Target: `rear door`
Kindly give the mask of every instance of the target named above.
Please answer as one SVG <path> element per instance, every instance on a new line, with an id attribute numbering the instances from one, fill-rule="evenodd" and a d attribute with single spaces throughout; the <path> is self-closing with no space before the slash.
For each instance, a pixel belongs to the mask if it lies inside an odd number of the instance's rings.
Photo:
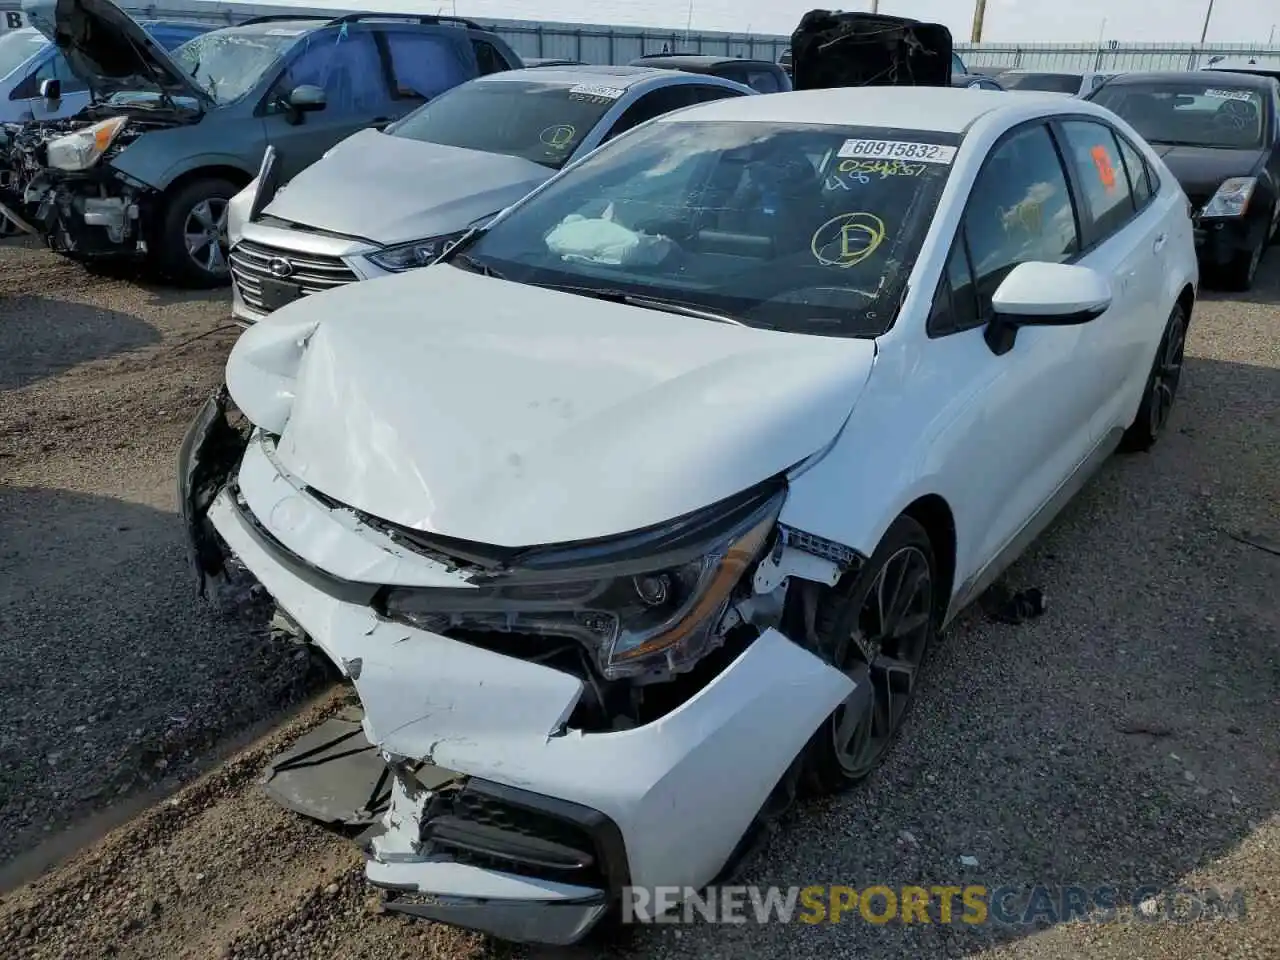
<path id="1" fill-rule="evenodd" d="M 1151 331 L 1165 323 L 1162 255 L 1169 236 L 1162 237 L 1162 213 L 1154 207 L 1145 175 L 1133 182 L 1115 129 L 1099 120 L 1080 118 L 1056 122 L 1054 127 L 1072 179 L 1084 243 L 1080 264 L 1097 270 L 1111 279 L 1113 305 L 1104 315 L 1080 328 L 1082 360 L 1074 389 L 1089 393 L 1096 408 L 1093 434 L 1097 440 L 1126 416 L 1123 410 L 1140 386 L 1134 383 L 1135 377 L 1145 378 L 1150 362 Z"/>
<path id="2" fill-rule="evenodd" d="M 389 85 L 388 72 L 374 32 L 352 24 L 344 24 L 341 29 L 329 28 L 313 33 L 295 49 L 261 105 L 267 142 L 278 147 L 283 178 L 287 180 L 318 159 L 326 150 L 356 131 L 379 122 L 388 122 L 397 116 Z M 287 105 L 290 92 L 303 84 L 323 88 L 327 100 L 322 110 L 298 114 Z M 408 112 L 405 105 L 398 112 Z"/>

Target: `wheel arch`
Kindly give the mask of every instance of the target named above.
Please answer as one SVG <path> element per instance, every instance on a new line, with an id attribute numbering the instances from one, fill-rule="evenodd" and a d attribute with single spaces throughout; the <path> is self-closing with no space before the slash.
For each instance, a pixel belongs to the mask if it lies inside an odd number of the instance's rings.
<path id="1" fill-rule="evenodd" d="M 1187 324 L 1189 325 L 1194 307 L 1196 302 L 1196 293 L 1192 284 L 1188 283 L 1183 286 L 1176 299 L 1176 302 L 1183 310 Z"/>
<path id="2" fill-rule="evenodd" d="M 951 601 L 954 589 L 957 559 L 957 538 L 955 518 L 949 504 L 941 495 L 931 493 L 919 497 L 908 505 L 900 514 L 911 517 L 923 527 L 929 538 L 932 547 L 941 589 L 936 592 L 935 603 L 935 615 L 940 625 L 945 617 Z"/>
<path id="3" fill-rule="evenodd" d="M 228 165 L 208 165 L 194 168 L 181 173 L 167 184 L 161 193 L 167 198 L 191 183 L 203 179 L 219 179 L 234 183 L 240 190 L 248 185 L 254 175 L 243 170 L 242 168 Z"/>

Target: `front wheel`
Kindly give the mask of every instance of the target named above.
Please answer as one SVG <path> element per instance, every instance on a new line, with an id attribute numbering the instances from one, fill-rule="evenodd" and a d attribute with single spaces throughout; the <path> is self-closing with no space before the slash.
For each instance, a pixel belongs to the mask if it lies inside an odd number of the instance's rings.
<path id="1" fill-rule="evenodd" d="M 1125 452 L 1139 452 L 1151 449 L 1162 434 L 1168 422 L 1175 401 L 1183 367 L 1187 326 L 1186 313 L 1180 304 L 1174 307 L 1159 345 L 1148 378 L 1143 399 L 1135 419 L 1122 438 L 1121 450 Z"/>
<path id="2" fill-rule="evenodd" d="M 181 187 L 170 196 L 161 211 L 157 241 L 160 248 L 154 252 L 162 269 L 176 281 L 186 286 L 201 288 L 221 286 L 229 282 L 230 272 L 228 256 L 227 218 L 229 201 L 240 190 L 235 184 L 223 179 L 207 178 L 193 181 Z"/>
<path id="3" fill-rule="evenodd" d="M 1238 252 L 1228 264 L 1222 269 L 1221 276 L 1222 285 L 1232 291 L 1249 291 L 1252 287 L 1262 258 L 1268 245 L 1268 238 L 1265 231 L 1252 247 Z"/>
<path id="4" fill-rule="evenodd" d="M 820 655 L 855 681 L 857 688 L 812 737 L 803 756 L 802 782 L 810 792 L 831 793 L 846 789 L 869 775 L 881 762 L 898 733 L 914 695 L 924 657 L 937 629 L 938 581 L 932 545 L 922 525 L 904 515 L 895 520 L 867 564 L 821 600 L 815 623 Z"/>

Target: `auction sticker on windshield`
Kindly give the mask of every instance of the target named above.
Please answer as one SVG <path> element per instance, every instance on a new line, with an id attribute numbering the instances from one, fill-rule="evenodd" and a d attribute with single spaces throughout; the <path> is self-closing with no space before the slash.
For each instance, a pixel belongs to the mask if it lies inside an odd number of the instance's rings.
<path id="1" fill-rule="evenodd" d="M 859 159 L 898 159 L 929 163 L 951 165 L 958 149 L 954 146 L 917 142 L 886 140 L 850 139 L 845 141 L 837 153 L 840 158 Z"/>
<path id="2" fill-rule="evenodd" d="M 1250 91 L 1242 90 L 1216 89 L 1207 89 L 1204 93 L 1204 97 L 1219 99 L 1249 101 L 1253 98 Z"/>
<path id="3" fill-rule="evenodd" d="M 568 91 L 570 96 L 596 97 L 611 100 L 616 100 L 622 97 L 625 93 L 624 89 L 602 85 L 590 84 L 577 84 Z"/>

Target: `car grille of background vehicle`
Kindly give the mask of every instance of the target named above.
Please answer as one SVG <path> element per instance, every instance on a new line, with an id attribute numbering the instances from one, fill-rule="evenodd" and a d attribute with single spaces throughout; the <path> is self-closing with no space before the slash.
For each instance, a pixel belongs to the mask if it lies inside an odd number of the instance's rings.
<path id="1" fill-rule="evenodd" d="M 233 281 L 247 306 L 258 311 L 269 312 L 263 303 L 262 284 L 263 279 L 281 279 L 300 287 L 303 296 L 321 292 L 358 280 L 357 275 L 338 257 L 313 254 L 302 254 L 250 241 L 243 240 L 232 249 L 230 256 Z M 272 260 L 287 260 L 292 270 L 285 276 L 278 277 L 272 273 L 270 266 Z"/>

